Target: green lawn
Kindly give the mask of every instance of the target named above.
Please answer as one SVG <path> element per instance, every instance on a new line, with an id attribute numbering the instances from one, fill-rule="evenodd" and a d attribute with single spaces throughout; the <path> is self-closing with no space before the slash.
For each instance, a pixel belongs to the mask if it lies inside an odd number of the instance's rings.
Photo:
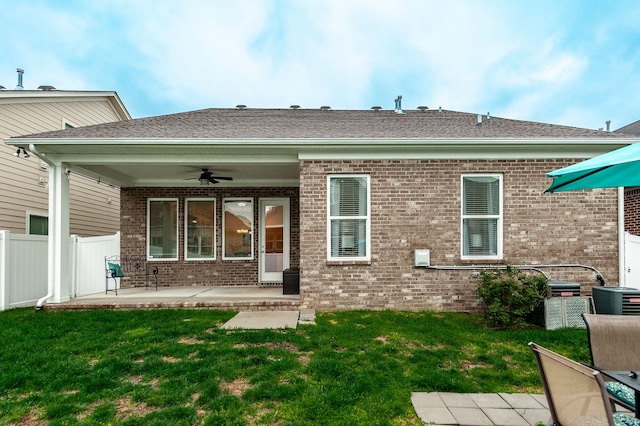
<path id="1" fill-rule="evenodd" d="M 346 424 L 357 425 L 420 425 L 409 400 L 412 391 L 485 392 L 542 392 L 535 362 L 527 344 L 531 340 L 581 362 L 589 361 L 586 331 L 571 329 L 548 331 L 539 328 L 510 331 L 495 331 L 484 328 L 481 316 L 430 312 L 357 311 L 317 313 L 316 324 L 300 326 L 295 330 L 224 330 L 219 327 L 235 313 L 227 311 L 192 310 L 37 312 L 30 308 L 0 312 L 0 424 L 31 425 L 272 425 Z"/>

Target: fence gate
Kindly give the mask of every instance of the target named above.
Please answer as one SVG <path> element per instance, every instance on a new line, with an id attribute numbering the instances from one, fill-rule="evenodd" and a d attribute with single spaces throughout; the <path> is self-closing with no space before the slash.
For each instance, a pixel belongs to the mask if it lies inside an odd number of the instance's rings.
<path id="1" fill-rule="evenodd" d="M 75 266 L 73 270 L 72 284 L 72 297 L 76 297 L 101 292 L 105 290 L 105 265 L 104 260 L 105 256 L 120 255 L 120 234 L 119 232 L 114 235 L 91 237 L 83 237 L 71 236 L 76 240 L 72 242 L 72 251 L 75 250 L 72 254 L 72 262 Z"/>
<path id="2" fill-rule="evenodd" d="M 640 289 L 640 236 L 632 235 L 625 231 L 625 286 Z"/>
<path id="3" fill-rule="evenodd" d="M 11 308 L 25 306 L 34 306 L 39 299 L 48 293 L 48 236 L 13 234 L 3 230 L 0 233 L 0 311 Z M 120 254 L 120 232 L 113 235 L 94 237 L 86 237 L 70 236 L 70 297 L 75 297 L 102 292 L 105 288 L 105 272 L 104 257 Z"/>

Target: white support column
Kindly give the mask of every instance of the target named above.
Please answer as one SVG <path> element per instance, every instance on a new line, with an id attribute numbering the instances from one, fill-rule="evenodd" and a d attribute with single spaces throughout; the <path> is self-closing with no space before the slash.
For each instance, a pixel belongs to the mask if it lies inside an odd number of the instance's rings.
<path id="1" fill-rule="evenodd" d="M 10 231 L 6 230 L 1 230 L 0 233 L 0 311 L 8 309 L 10 304 L 9 295 L 9 285 L 8 281 L 9 275 L 8 264 L 7 260 L 10 254 L 9 252 L 10 246 Z"/>
<path id="2" fill-rule="evenodd" d="M 618 260 L 619 277 L 618 286 L 622 287 L 626 287 L 626 281 L 627 275 L 625 265 L 626 256 L 625 237 L 625 212 L 624 197 L 625 199 L 624 187 L 619 187 L 618 190 Z"/>
<path id="3" fill-rule="evenodd" d="M 69 177 L 64 163 L 55 163 L 49 167 L 49 228 L 48 251 L 48 269 L 49 291 L 51 295 L 50 302 L 57 303 L 69 301 L 71 276 L 70 271 L 69 217 Z"/>

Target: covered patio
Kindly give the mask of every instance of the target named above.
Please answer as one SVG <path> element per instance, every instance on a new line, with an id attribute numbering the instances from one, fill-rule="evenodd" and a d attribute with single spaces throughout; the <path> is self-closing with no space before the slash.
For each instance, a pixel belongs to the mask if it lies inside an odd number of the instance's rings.
<path id="1" fill-rule="evenodd" d="M 117 295 L 113 292 L 103 292 L 79 297 L 60 303 L 46 305 L 46 310 L 78 310 L 101 309 L 209 309 L 232 310 L 267 311 L 282 310 L 298 310 L 300 303 L 299 294 L 283 294 L 282 286 L 194 287 L 159 287 L 158 290 L 143 287 L 123 288 L 119 289 Z"/>

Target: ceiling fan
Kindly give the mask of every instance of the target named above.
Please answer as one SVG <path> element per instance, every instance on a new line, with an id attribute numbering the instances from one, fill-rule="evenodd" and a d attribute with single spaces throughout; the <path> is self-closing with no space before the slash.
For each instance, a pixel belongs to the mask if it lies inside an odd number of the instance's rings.
<path id="1" fill-rule="evenodd" d="M 232 181 L 233 179 L 232 177 L 220 176 L 214 176 L 212 172 L 211 172 L 206 168 L 201 168 L 202 172 L 198 179 L 201 185 L 209 185 L 209 183 L 218 184 L 219 180 L 223 180 Z M 195 179 L 194 177 L 190 179 Z"/>

